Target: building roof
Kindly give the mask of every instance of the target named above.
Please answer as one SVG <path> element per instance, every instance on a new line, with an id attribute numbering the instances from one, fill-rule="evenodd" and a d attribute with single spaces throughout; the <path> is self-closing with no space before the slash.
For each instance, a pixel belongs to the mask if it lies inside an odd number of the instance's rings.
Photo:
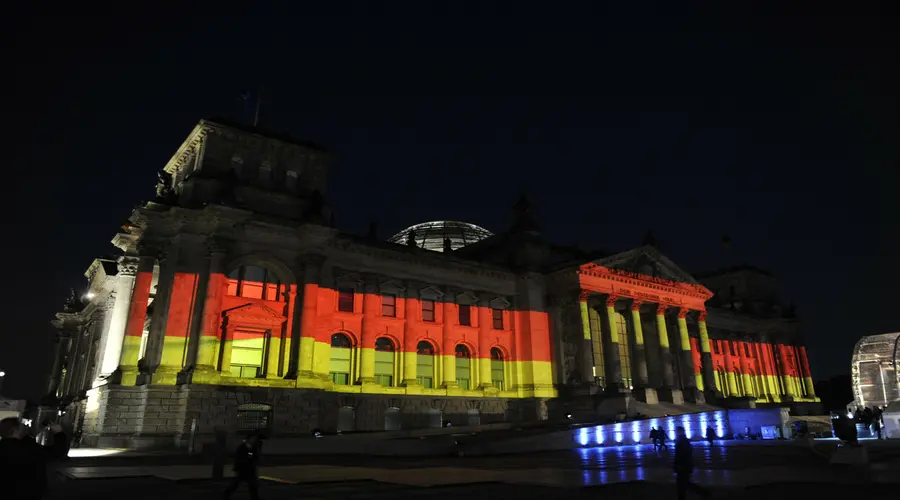
<path id="1" fill-rule="evenodd" d="M 431 221 L 413 225 L 406 228 L 389 238 L 389 242 L 399 244 L 406 244 L 410 234 L 414 234 L 414 239 L 418 248 L 442 252 L 444 251 L 444 239 L 449 238 L 452 251 L 483 240 L 493 236 L 493 233 L 478 225 L 460 221 Z"/>

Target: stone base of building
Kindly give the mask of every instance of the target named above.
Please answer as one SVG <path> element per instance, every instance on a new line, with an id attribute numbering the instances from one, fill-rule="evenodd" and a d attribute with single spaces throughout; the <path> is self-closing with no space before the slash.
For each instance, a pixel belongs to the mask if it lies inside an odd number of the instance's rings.
<path id="1" fill-rule="evenodd" d="M 546 420 L 548 416 L 546 399 L 438 397 L 350 394 L 311 389 L 247 387 L 188 384 L 179 386 L 105 386 L 90 391 L 79 412 L 82 416 L 82 445 L 138 449 L 186 447 L 195 424 L 195 443 L 212 442 L 216 431 L 234 434 L 260 429 L 272 436 L 302 436 L 317 430 L 324 432 L 376 431 L 439 427 L 449 422 L 454 426 L 482 425 L 496 423 Z"/>
<path id="2" fill-rule="evenodd" d="M 679 389 L 665 388 L 656 389 L 659 401 L 680 405 L 685 403 L 684 393 Z"/>
<path id="3" fill-rule="evenodd" d="M 658 396 L 656 389 L 652 388 L 636 388 L 632 390 L 632 396 L 637 400 L 643 403 L 650 404 L 658 404 L 659 401 Z"/>

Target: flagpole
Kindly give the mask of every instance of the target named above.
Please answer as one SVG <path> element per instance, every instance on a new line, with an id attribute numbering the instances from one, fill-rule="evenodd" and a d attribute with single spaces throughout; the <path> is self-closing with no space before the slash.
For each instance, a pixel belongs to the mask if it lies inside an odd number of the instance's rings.
<path id="1" fill-rule="evenodd" d="M 257 93 L 257 100 L 254 119 L 253 125 L 255 129 L 258 125 L 259 116 L 261 104 L 261 97 L 262 91 L 261 87 Z"/>

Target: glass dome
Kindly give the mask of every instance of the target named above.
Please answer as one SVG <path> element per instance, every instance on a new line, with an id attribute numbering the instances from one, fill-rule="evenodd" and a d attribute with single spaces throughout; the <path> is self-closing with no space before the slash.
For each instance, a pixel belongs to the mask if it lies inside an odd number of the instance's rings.
<path id="1" fill-rule="evenodd" d="M 417 247 L 429 250 L 442 252 L 444 248 L 444 239 L 449 237 L 451 244 L 451 249 L 455 250 L 490 237 L 494 234 L 478 225 L 457 221 L 434 221 L 417 224 L 409 227 L 392 236 L 388 241 L 398 244 L 406 244 L 410 233 L 414 231 L 414 238 Z"/>

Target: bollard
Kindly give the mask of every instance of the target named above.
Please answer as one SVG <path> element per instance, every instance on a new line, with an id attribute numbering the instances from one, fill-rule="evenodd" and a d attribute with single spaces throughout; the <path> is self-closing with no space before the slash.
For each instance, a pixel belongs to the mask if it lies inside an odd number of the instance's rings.
<path id="1" fill-rule="evenodd" d="M 224 476 L 224 464 L 226 453 L 225 451 L 226 447 L 226 433 L 222 430 L 215 430 L 215 440 L 213 462 L 212 475 L 213 479 L 222 479 Z"/>

